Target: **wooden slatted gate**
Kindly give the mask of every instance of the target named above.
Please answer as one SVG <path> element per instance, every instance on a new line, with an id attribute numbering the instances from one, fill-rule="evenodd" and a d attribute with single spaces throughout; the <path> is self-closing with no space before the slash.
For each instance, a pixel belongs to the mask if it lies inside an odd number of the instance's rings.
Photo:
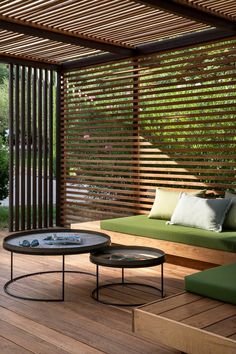
<path id="1" fill-rule="evenodd" d="M 62 106 L 61 146 L 62 190 L 62 223 L 67 224 L 73 222 L 94 220 L 143 213 L 147 213 L 151 207 L 157 186 L 179 189 L 207 189 L 209 193 L 223 194 L 226 189 L 235 191 L 236 185 L 235 169 L 236 165 L 235 105 L 236 93 L 235 59 L 236 49 L 236 40 L 223 41 L 191 47 L 128 60 L 85 68 L 65 73 L 61 92 Z"/>
<path id="2" fill-rule="evenodd" d="M 9 95 L 9 139 L 10 161 L 9 196 L 9 230 L 14 231 L 39 228 L 53 226 L 54 222 L 53 203 L 55 188 L 53 185 L 53 156 L 55 153 L 55 131 L 54 127 L 55 117 L 55 111 L 54 107 L 56 84 L 55 73 L 50 70 L 10 64 Z"/>

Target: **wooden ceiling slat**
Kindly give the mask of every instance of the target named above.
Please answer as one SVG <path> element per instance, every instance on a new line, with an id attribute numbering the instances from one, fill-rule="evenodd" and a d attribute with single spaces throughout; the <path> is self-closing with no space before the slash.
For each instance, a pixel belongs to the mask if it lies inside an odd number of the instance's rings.
<path id="1" fill-rule="evenodd" d="M 6 15 L 11 16 L 18 16 L 18 17 L 23 14 L 34 11 L 34 9 L 38 10 L 40 9 L 44 9 L 48 10 L 50 8 L 50 4 L 48 7 L 48 3 L 53 3 L 53 1 L 41 0 L 34 1 L 30 0 L 24 0 L 22 1 L 17 1 L 15 6 L 9 7 L 6 10 Z M 60 1 L 60 4 L 63 4 L 63 0 Z"/>
<path id="2" fill-rule="evenodd" d="M 105 13 L 105 15 L 97 17 L 93 21 L 93 26 L 96 27 L 96 31 L 105 25 L 109 25 L 109 24 L 114 27 L 116 27 L 116 22 L 121 23 L 122 20 L 126 24 L 135 22 L 139 21 L 139 25 L 142 21 L 150 21 L 152 20 L 156 22 L 156 17 L 154 11 L 150 12 L 145 15 L 143 14 L 143 10 L 141 9 L 140 11 L 136 11 L 131 17 L 127 17 L 127 12 L 118 14 L 117 13 L 112 11 L 112 12 L 113 13 L 109 14 L 109 18 Z M 83 30 L 89 29 L 87 28 L 91 26 L 91 20 L 89 19 L 83 19 L 80 23 L 80 29 Z M 160 14 L 159 19 L 161 20 L 162 17 L 165 17 L 165 14 Z M 67 28 L 71 30 L 76 30 L 76 27 L 72 27 L 74 28 Z M 70 26 L 74 24 L 70 22 Z M 75 22 L 75 26 L 76 26 L 76 21 L 73 22 Z M 115 21 L 112 20 L 115 19 Z"/>
<path id="3" fill-rule="evenodd" d="M 137 40 L 140 36 L 141 32 L 142 34 L 142 39 L 147 38 L 145 37 L 150 37 L 150 29 L 152 29 L 152 34 L 156 37 L 160 31 L 162 35 L 167 32 L 171 29 L 174 31 L 179 29 L 179 28 L 183 27 L 183 25 L 180 19 L 175 21 L 171 20 L 166 20 L 160 21 L 160 25 L 161 23 L 165 27 L 165 31 L 161 30 L 157 32 L 155 21 L 151 22 L 144 21 L 144 23 L 140 23 L 138 28 L 137 30 L 137 25 L 135 22 L 129 23 L 129 27 L 127 28 L 123 28 L 122 24 L 117 25 L 111 33 L 111 30 L 112 26 L 107 25 L 106 28 L 97 31 L 98 34 L 107 35 L 111 36 L 109 37 L 113 39 L 115 39 L 114 38 L 122 40 L 122 37 L 126 36 L 126 40 L 130 42 L 133 40 Z M 91 34 L 91 31 L 87 32 Z M 145 36 L 144 34 L 145 31 Z"/>
<path id="4" fill-rule="evenodd" d="M 58 61 L 59 58 L 58 53 L 61 51 L 63 54 L 64 52 L 62 60 L 70 58 L 72 59 L 82 55 L 88 55 L 88 48 L 79 47 L 68 44 L 55 42 L 50 40 L 32 37 L 20 34 L 17 34 L 5 31 L 1 32 L 0 30 L 0 47 L 3 52 L 16 55 L 21 55 L 25 54 L 28 56 L 29 54 L 34 56 L 39 59 L 44 57 L 45 59 L 44 50 L 48 53 L 47 58 L 52 59 Z M 98 52 L 97 50 L 89 50 L 90 54 L 94 54 Z M 50 51 L 47 50 L 50 49 Z"/>
<path id="5" fill-rule="evenodd" d="M 127 17 L 127 14 L 122 13 L 118 16 L 115 12 L 110 15 L 105 17 L 105 21 L 100 21 L 97 17 L 93 24 L 96 29 L 96 33 L 104 24 L 109 24 L 110 22 L 111 28 L 113 27 L 117 28 L 119 24 L 125 23 L 126 24 L 125 29 L 128 29 L 131 23 L 136 23 L 137 26 L 137 20 L 139 24 L 139 25 L 146 20 L 147 21 L 153 21 L 157 22 L 158 19 L 158 25 L 160 28 L 160 22 L 164 20 L 174 21 L 177 20 L 181 20 L 185 23 L 185 19 L 182 19 L 179 17 L 174 18 L 166 14 L 161 12 L 157 15 L 154 11 L 150 12 L 144 14 L 142 10 L 138 11 L 137 11 L 129 17 Z M 87 21 L 84 25 L 85 26 L 85 30 L 88 31 L 91 29 L 91 23 Z M 112 21 L 114 17 L 115 19 L 116 20 Z M 83 21 L 82 24 L 83 25 Z"/>
<path id="6" fill-rule="evenodd" d="M 130 0 L 83 0 L 79 1 L 73 0 L 18 0 L 8 1 L 2 0 L 0 4 L 0 14 L 2 21 L 7 19 L 12 26 L 12 30 L 24 31 L 19 25 L 25 26 L 26 30 L 23 37 L 11 35 L 9 28 L 3 33 L 0 29 L 0 41 L 6 39 L 8 34 L 11 43 L 16 43 L 16 48 L 5 46 L 1 43 L 1 52 L 17 55 L 26 55 L 21 46 L 20 39 L 27 44 L 31 54 L 35 59 L 46 58 L 55 60 L 59 63 L 68 62 L 68 68 L 72 68 L 69 62 L 81 58 L 91 57 L 95 54 L 106 51 L 113 51 L 119 54 L 113 56 L 115 60 L 133 55 L 135 51 L 130 50 L 137 47 L 140 53 L 150 50 L 158 51 L 158 41 L 173 38 L 169 43 L 169 47 L 177 45 L 176 40 L 183 37 L 185 44 L 188 39 L 184 39 L 186 34 L 205 30 L 210 26 L 222 26 L 228 30 L 236 31 L 235 21 L 236 11 L 236 3 L 232 0 L 207 0 L 203 1 L 195 0 L 140 1 Z M 35 44 L 30 47 L 30 40 L 26 37 L 35 38 Z M 43 49 L 39 36 L 47 41 Z M 212 39 L 220 37 L 216 32 L 212 31 Z M 157 45 L 144 46 L 154 41 Z M 69 41 L 71 46 L 62 45 Z M 220 36 L 228 36 L 226 32 Z M 109 60 L 106 55 L 103 60 Z M 199 14 L 205 15 L 200 19 Z M 196 39 L 192 36 L 193 44 Z M 98 60 L 102 62 L 102 56 Z M 216 19 L 214 23 L 210 20 Z M 70 41 L 69 37 L 74 37 Z M 48 43 L 48 51 L 46 45 Z M 95 49 L 88 48 L 95 47 Z"/>
<path id="7" fill-rule="evenodd" d="M 159 32 L 155 29 L 155 25 L 153 30 L 147 30 L 147 27 L 143 28 L 142 27 L 138 30 L 131 31 L 127 30 L 127 32 L 125 31 L 117 31 L 116 39 L 121 39 L 125 35 L 130 44 L 136 45 L 138 40 L 141 39 L 146 41 L 146 42 L 157 39 L 157 38 L 162 39 L 160 38 L 165 39 L 166 37 L 173 36 L 178 34 L 180 29 L 183 29 L 182 33 L 189 32 L 193 32 L 196 30 L 200 29 L 200 26 L 196 25 L 196 26 L 191 25 L 191 27 L 184 26 L 180 23 L 181 24 L 175 24 L 175 27 L 171 26 L 172 25 L 168 26 L 165 27 L 165 31 L 161 30 Z M 111 38 L 115 38 L 115 33 L 111 33 L 113 34 L 110 34 Z"/>
<path id="8" fill-rule="evenodd" d="M 96 6 L 96 18 L 94 15 L 91 11 L 91 8 L 88 12 L 88 14 L 86 14 L 82 17 L 80 22 L 79 25 L 79 29 L 83 29 L 83 24 L 86 23 L 91 27 L 91 20 L 93 24 L 93 26 L 97 23 L 95 22 L 100 22 L 102 18 L 109 19 L 110 22 L 112 18 L 117 20 L 117 18 L 121 15 L 125 15 L 127 19 L 127 15 L 132 15 L 133 16 L 132 12 L 135 10 L 136 5 L 131 6 L 129 9 L 126 9 L 126 4 L 121 4 L 118 9 L 118 7 L 114 8 L 115 7 L 111 4 L 106 4 L 105 8 L 101 11 L 97 11 L 98 6 L 97 8 Z M 74 22 L 78 23 L 78 16 L 76 19 L 76 16 L 73 11 L 73 14 L 69 14 L 66 18 L 66 21 L 60 14 L 59 18 L 59 22 L 58 20 L 54 18 L 50 21 L 47 21 L 44 23 L 53 26 L 59 26 L 60 24 L 64 27 L 68 29 L 67 24 L 71 24 L 71 19 L 76 20 L 72 22 Z M 141 10 L 136 10 L 134 14 L 139 13 L 143 14 L 143 8 L 139 9 Z M 77 31 L 78 29 L 78 24 L 77 26 Z"/>
<path id="9" fill-rule="evenodd" d="M 53 70 L 60 70 L 60 67 L 55 61 L 51 60 L 46 60 L 42 58 L 34 58 L 28 55 L 27 57 L 25 56 L 19 56 L 21 55 L 14 56 L 13 54 L 5 53 L 1 53 L 0 56 L 0 62 L 4 62 L 5 63 L 10 61 L 13 64 L 23 65 Z"/>
<path id="10" fill-rule="evenodd" d="M 64 31 L 56 29 L 49 29 L 44 26 L 36 24 L 32 24 L 30 25 L 23 21 L 22 20 L 10 19 L 7 17 L 0 15 L 0 28 L 25 34 L 26 35 L 32 35 L 40 38 L 44 38 L 58 42 L 65 43 L 82 46 L 95 49 L 112 52 L 132 55 L 132 50 L 126 47 L 127 45 L 108 43 L 110 42 L 100 39 L 87 38 L 83 35 L 76 35 L 70 34 Z"/>
<path id="11" fill-rule="evenodd" d="M 236 29 L 235 22 L 230 19 L 231 18 L 225 19 L 222 17 L 216 15 L 215 11 L 209 11 L 207 12 L 202 8 L 198 6 L 194 6 L 194 1 L 185 0 L 187 1 L 177 0 L 178 1 L 168 0 L 163 1 L 161 0 L 140 0 L 140 2 L 158 9 L 162 9 L 172 14 L 176 14 L 189 19 L 210 25 L 216 27 L 221 28 L 224 30 L 235 31 L 236 34 Z"/>
<path id="12" fill-rule="evenodd" d="M 55 18 L 55 16 L 57 16 L 61 17 L 65 16 L 69 13 L 70 14 L 72 10 L 80 11 L 86 2 L 86 0 L 74 1 L 70 1 L 70 3 L 65 3 L 65 0 L 60 0 L 62 1 L 58 1 L 54 2 L 53 6 L 50 7 L 50 11 L 49 12 L 47 7 L 47 9 L 41 9 L 34 14 L 27 14 L 25 17 L 26 20 L 31 21 L 40 21 L 41 19 L 46 20 L 50 19 L 51 18 Z M 90 2 L 90 6 L 96 3 L 96 0 L 91 0 Z M 63 7 L 60 5 L 63 4 Z"/>
<path id="13" fill-rule="evenodd" d="M 8 0 L 10 1 L 1 1 L 1 11 L 7 11 L 10 7 L 11 11 L 14 11 L 14 9 L 19 9 L 19 1 L 13 0 L 14 1 Z M 24 5 L 28 3 L 32 3 L 32 1 L 30 0 L 25 0 L 24 3 Z"/>
<path id="14" fill-rule="evenodd" d="M 227 1 L 221 0 L 217 0 L 219 1 L 213 0 L 206 0 L 202 1 L 196 0 L 192 1 L 186 0 L 177 0 L 176 2 L 182 3 L 195 7 L 200 7 L 206 11 L 211 13 L 212 12 L 213 12 L 225 18 L 232 19 L 234 19 L 236 11 L 236 4 L 234 0 L 225 0 Z"/>
<path id="15" fill-rule="evenodd" d="M 118 28 L 124 29 L 122 30 L 128 33 L 128 29 L 136 28 L 137 31 L 137 20 L 139 23 L 139 28 L 143 26 L 144 26 L 144 29 L 147 25 L 149 27 L 155 25 L 156 27 L 156 18 L 151 14 L 148 16 L 143 17 L 143 15 L 138 16 L 138 15 L 133 17 L 129 19 L 125 16 L 122 17 L 118 23 L 112 23 L 111 25 L 110 19 L 105 18 L 108 20 L 102 22 L 102 24 L 98 24 L 96 28 L 96 32 L 99 33 L 99 31 L 104 31 L 101 33 L 105 33 L 104 30 L 113 28 L 114 26 L 115 30 L 113 33 L 114 33 L 118 32 Z M 159 24 L 166 22 L 164 21 L 169 22 L 174 21 L 170 19 L 165 20 L 165 16 L 159 18 Z M 181 22 L 181 18 L 175 21 Z M 75 30 L 75 28 L 71 27 L 70 30 Z M 123 24 L 126 24 L 125 28 L 123 28 Z M 83 26 L 81 26 L 82 30 Z"/>

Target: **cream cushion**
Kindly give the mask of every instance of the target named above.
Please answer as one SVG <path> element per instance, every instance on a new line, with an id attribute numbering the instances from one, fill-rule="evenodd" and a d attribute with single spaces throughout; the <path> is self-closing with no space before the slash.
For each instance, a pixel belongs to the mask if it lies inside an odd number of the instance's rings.
<path id="1" fill-rule="evenodd" d="M 207 230 L 211 231 L 222 232 L 222 227 L 226 214 L 230 207 L 231 201 L 230 199 L 206 199 L 197 197 L 182 193 L 169 223 L 198 228 Z"/>
<path id="2" fill-rule="evenodd" d="M 154 202 L 151 210 L 148 216 L 149 218 L 154 219 L 160 219 L 169 220 L 171 217 L 179 200 L 181 193 L 180 191 L 175 191 L 163 188 L 157 188 L 156 190 L 156 194 Z M 204 196 L 205 194 L 205 190 L 194 190 L 187 193 L 189 194 L 197 196 Z"/>

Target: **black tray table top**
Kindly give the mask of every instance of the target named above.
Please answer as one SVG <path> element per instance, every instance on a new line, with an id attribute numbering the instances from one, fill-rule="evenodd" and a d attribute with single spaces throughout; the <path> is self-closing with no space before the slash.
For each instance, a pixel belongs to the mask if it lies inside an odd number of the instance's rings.
<path id="1" fill-rule="evenodd" d="M 3 244 L 3 248 L 9 251 L 16 253 L 35 255 L 68 255 L 86 253 L 101 248 L 110 244 L 110 237 L 103 233 L 91 231 L 84 230 L 60 229 L 46 229 L 44 230 L 29 231 L 19 232 L 11 235 L 4 238 Z M 49 236 L 60 235 L 60 234 L 73 235 L 81 237 L 81 243 L 77 244 L 59 244 L 49 245 L 44 239 Z M 39 242 L 39 246 L 33 247 L 23 247 L 19 245 L 25 240 L 31 242 L 36 238 Z"/>
<path id="2" fill-rule="evenodd" d="M 149 267 L 159 265 L 165 261 L 165 253 L 161 250 L 153 248 L 148 247 L 136 246 L 110 246 L 112 247 L 107 247 L 96 252 L 91 253 L 90 258 L 91 262 L 102 266 L 111 267 L 124 268 L 128 268 Z"/>
<path id="3" fill-rule="evenodd" d="M 165 261 L 165 254 L 162 250 L 149 247 L 137 246 L 107 246 L 109 247 L 90 253 L 90 261 L 96 265 L 96 288 L 93 289 L 91 295 L 96 301 L 106 304 L 116 306 L 139 306 L 144 303 L 122 303 L 105 300 L 103 296 L 100 293 L 100 289 L 109 288 L 129 286 L 140 286 L 149 288 L 158 292 L 163 299 L 164 295 L 164 287 L 163 283 L 164 279 L 163 274 L 163 265 Z M 160 288 L 158 287 L 147 284 L 134 282 L 128 282 L 125 280 L 124 271 L 125 268 L 139 268 L 156 266 L 161 265 L 161 275 L 160 280 L 161 284 Z M 99 266 L 119 268 L 122 270 L 121 277 L 121 282 L 111 283 L 100 285 L 99 278 Z"/>
<path id="4" fill-rule="evenodd" d="M 3 248 L 11 253 L 10 280 L 5 283 L 4 290 L 7 294 L 19 299 L 35 301 L 64 301 L 65 295 L 65 273 L 74 273 L 85 274 L 94 276 L 94 274 L 82 271 L 72 270 L 65 270 L 65 255 L 74 255 L 91 252 L 110 245 L 110 237 L 103 233 L 85 230 L 69 229 L 58 229 L 46 229 L 30 231 L 26 231 L 14 233 L 4 238 L 3 244 Z M 60 273 L 62 277 L 61 290 L 61 296 L 58 298 L 41 298 L 31 297 L 13 294 L 10 288 L 11 284 L 23 279 L 43 274 L 51 274 L 53 273 Z M 15 253 L 36 256 L 62 256 L 62 270 L 54 270 L 31 273 L 25 274 L 14 278 L 14 267 L 13 256 Z M 48 244 L 48 240 L 43 239 L 50 237 L 57 238 L 58 235 L 62 238 L 72 236 L 80 236 L 80 243 L 69 243 L 65 244 L 65 241 L 61 240 L 62 243 L 58 243 L 58 239 L 56 240 L 56 244 Z M 26 247 L 21 245 L 24 240 L 29 241 L 32 247 Z M 33 247 L 32 242 L 34 240 L 38 240 L 39 245 Z"/>

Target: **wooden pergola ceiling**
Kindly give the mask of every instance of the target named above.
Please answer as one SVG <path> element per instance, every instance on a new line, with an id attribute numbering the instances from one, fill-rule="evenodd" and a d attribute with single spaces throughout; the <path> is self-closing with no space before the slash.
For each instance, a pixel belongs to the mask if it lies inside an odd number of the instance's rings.
<path id="1" fill-rule="evenodd" d="M 36 61 L 41 65 L 58 67 L 62 66 L 67 69 L 83 66 L 89 63 L 93 64 L 157 51 L 231 36 L 236 33 L 236 2 L 232 0 L 148 0 L 144 1 L 132 0 L 44 0 L 33 1 L 29 0 L 2 0 L 0 4 L 0 60 L 4 61 L 34 63 Z"/>

